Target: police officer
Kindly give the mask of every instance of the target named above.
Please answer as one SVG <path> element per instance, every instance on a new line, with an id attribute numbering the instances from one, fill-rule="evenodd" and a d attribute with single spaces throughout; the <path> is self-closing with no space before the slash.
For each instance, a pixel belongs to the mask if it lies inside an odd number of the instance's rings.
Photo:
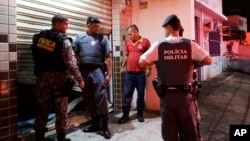
<path id="1" fill-rule="evenodd" d="M 79 59 L 80 70 L 85 81 L 85 87 L 82 92 L 83 92 L 83 100 L 86 108 L 92 118 L 92 124 L 84 129 L 84 132 L 93 132 L 102 130 L 103 134 L 106 139 L 111 139 L 111 133 L 108 127 L 108 102 L 107 87 L 112 77 L 112 53 L 110 45 L 108 39 L 103 35 L 97 32 L 99 31 L 101 21 L 98 18 L 90 15 L 87 19 L 87 25 L 88 31 L 77 36 L 74 44 L 74 48 L 75 52 Z"/>
<path id="2" fill-rule="evenodd" d="M 34 127 L 35 133 L 35 141 L 45 141 L 45 133 L 47 129 L 46 127 L 48 115 L 50 112 L 53 105 L 55 106 L 56 120 L 55 126 L 57 135 L 57 141 L 68 141 L 71 139 L 66 139 L 66 134 L 68 127 L 67 119 L 68 119 L 67 113 L 68 103 L 68 95 L 71 91 L 64 91 L 69 88 L 67 81 L 67 76 L 73 75 L 78 82 L 80 87 L 83 88 L 84 84 L 83 79 L 78 68 L 76 60 L 73 54 L 72 45 L 70 40 L 65 34 L 68 27 L 68 20 L 66 16 L 60 14 L 56 14 L 52 19 L 52 29 L 48 30 L 42 30 L 38 33 L 33 36 L 33 43 L 31 47 L 34 63 L 34 73 L 36 76 L 35 97 L 36 99 L 36 111 Z"/>
<path id="3" fill-rule="evenodd" d="M 179 18 L 175 15 L 170 15 L 164 20 L 162 27 L 164 27 L 166 34 L 166 38 L 158 41 L 154 42 L 148 51 L 143 54 L 140 58 L 139 64 L 141 67 L 145 67 L 151 65 L 155 62 L 156 63 L 158 86 L 158 91 L 160 94 L 160 111 L 162 119 L 162 136 L 163 140 L 172 141 L 178 141 L 178 133 L 186 141 L 196 141 L 198 136 L 196 127 L 197 125 L 195 114 L 195 110 L 193 98 L 190 92 L 191 84 L 193 77 L 194 63 L 195 63 L 201 66 L 205 65 L 209 65 L 212 63 L 211 58 L 208 53 L 200 48 L 199 45 L 192 41 L 179 36 L 180 22 Z"/>

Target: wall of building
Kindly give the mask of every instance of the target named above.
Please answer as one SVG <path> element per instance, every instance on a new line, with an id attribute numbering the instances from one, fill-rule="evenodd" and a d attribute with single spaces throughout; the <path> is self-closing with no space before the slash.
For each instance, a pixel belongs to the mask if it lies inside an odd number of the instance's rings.
<path id="1" fill-rule="evenodd" d="M 223 41 L 223 43 L 221 47 L 222 54 L 221 58 L 222 62 L 221 60 L 222 71 L 232 70 L 233 69 L 238 70 L 239 68 L 239 41 L 235 40 L 229 40 L 227 41 Z"/>
<path id="2" fill-rule="evenodd" d="M 238 70 L 239 70 L 246 73 L 250 74 L 250 46 L 243 45 L 239 45 L 238 54 Z"/>
<path id="3" fill-rule="evenodd" d="M 215 31 L 214 26 L 212 29 L 208 29 L 203 25 L 208 21 L 210 21 L 212 25 L 213 20 L 217 20 L 218 22 L 218 26 L 222 25 L 221 24 L 221 20 L 214 17 L 215 16 L 211 14 L 205 10 L 201 9 L 203 8 L 197 8 L 196 6 L 195 11 L 195 15 L 199 20 L 198 24 L 198 29 L 196 29 L 199 33 L 199 44 L 203 50 L 205 50 L 209 52 L 209 32 L 213 32 Z M 221 63 L 221 57 L 219 54 L 218 56 L 214 56 L 212 57 L 213 63 L 212 65 L 202 67 L 200 70 L 201 70 L 201 72 L 200 76 L 202 81 L 214 76 L 222 72 Z M 222 44 L 222 37 L 221 39 L 221 46 Z"/>
<path id="4" fill-rule="evenodd" d="M 17 93 L 16 84 L 17 58 L 16 35 L 16 0 L 1 0 L 0 3 L 0 41 L 0 141 L 17 141 L 18 128 L 17 124 L 18 114 L 17 116 L 18 110 Z"/>
<path id="5" fill-rule="evenodd" d="M 138 25 L 140 32 L 141 35 L 147 37 L 151 42 L 151 43 L 164 37 L 164 29 L 162 28 L 162 24 L 166 17 L 172 14 L 176 14 L 180 19 L 185 29 L 184 37 L 185 35 L 185 37 L 194 39 L 195 36 L 193 30 L 194 32 L 194 5 L 193 0 L 187 0 L 183 1 L 179 0 L 172 1 L 166 0 L 144 0 L 141 2 L 147 2 L 147 7 L 142 7 L 143 4 L 138 1 L 134 1 L 132 2 L 133 6 L 133 9 L 132 22 Z"/>
<path id="6" fill-rule="evenodd" d="M 195 16 L 199 18 L 200 23 L 199 24 L 200 29 L 196 29 L 200 31 L 200 37 L 199 35 L 200 40 L 200 44 L 203 49 L 209 51 L 209 32 L 221 32 L 220 30 L 220 26 L 221 28 L 223 20 L 224 21 L 228 19 L 222 14 L 222 0 L 218 1 L 219 0 L 196 0 L 195 5 Z M 222 72 L 222 59 L 221 57 L 223 53 L 222 54 L 222 50 L 223 44 L 222 37 L 221 35 L 220 44 L 220 55 L 212 57 L 213 61 L 213 65 L 203 67 L 201 71 L 203 72 L 202 76 L 202 80 L 206 80 L 206 79 L 214 76 Z M 207 21 L 211 21 L 211 27 L 213 27 L 209 30 L 203 25 L 205 25 Z"/>
<path id="7" fill-rule="evenodd" d="M 223 71 L 234 70 L 246 73 L 250 73 L 250 56 L 249 51 L 250 53 L 250 47 L 248 44 L 242 45 L 240 44 L 239 40 L 227 40 L 229 41 L 224 41 L 222 48 L 222 50 L 223 54 L 221 58 L 222 60 L 222 67 Z M 231 48 L 228 48 L 229 47 Z"/>
<path id="8" fill-rule="evenodd" d="M 215 13 L 220 14 L 222 14 L 222 0 L 194 0 L 199 3 L 200 3 L 206 7 L 208 8 Z"/>

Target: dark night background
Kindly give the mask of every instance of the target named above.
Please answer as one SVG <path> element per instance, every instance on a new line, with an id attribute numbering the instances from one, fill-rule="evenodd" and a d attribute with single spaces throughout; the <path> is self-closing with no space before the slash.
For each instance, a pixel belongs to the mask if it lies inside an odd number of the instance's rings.
<path id="1" fill-rule="evenodd" d="M 248 23 L 247 27 L 247 31 L 250 31 L 250 20 L 249 22 L 250 16 L 250 1 L 248 0 L 222 0 L 223 10 L 223 14 L 226 16 L 233 15 L 237 15 L 247 18 L 247 23 Z"/>

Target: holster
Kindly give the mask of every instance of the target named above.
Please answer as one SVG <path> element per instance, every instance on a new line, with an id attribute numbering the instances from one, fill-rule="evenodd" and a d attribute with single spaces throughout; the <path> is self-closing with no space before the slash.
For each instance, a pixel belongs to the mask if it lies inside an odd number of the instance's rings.
<path id="1" fill-rule="evenodd" d="M 164 96 L 166 94 L 167 90 L 166 85 L 161 83 L 158 83 L 157 87 L 158 95 L 160 98 Z"/>
<path id="2" fill-rule="evenodd" d="M 166 89 L 165 85 L 164 85 L 161 83 L 159 83 L 155 80 L 153 80 L 152 83 L 153 86 L 156 92 L 156 93 L 160 98 L 164 96 L 163 95 L 166 93 Z"/>

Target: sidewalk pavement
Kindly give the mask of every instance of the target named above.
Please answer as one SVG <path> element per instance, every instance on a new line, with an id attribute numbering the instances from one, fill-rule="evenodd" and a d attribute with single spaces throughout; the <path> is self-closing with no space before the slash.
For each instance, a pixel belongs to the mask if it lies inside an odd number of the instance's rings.
<path id="1" fill-rule="evenodd" d="M 224 72 L 216 76 L 203 82 L 198 101 L 201 115 L 200 129 L 202 137 L 207 141 L 229 141 L 229 133 L 230 125 L 235 124 L 246 124 L 250 125 L 250 109 L 249 111 L 250 103 L 250 75 L 242 73 L 236 72 Z M 119 114 L 115 114 L 110 116 L 110 128 L 114 136 L 109 141 L 162 141 L 161 134 L 161 119 L 159 113 L 145 113 L 145 122 L 138 122 L 136 119 L 136 111 L 132 111 L 130 117 L 131 115 L 131 121 L 127 123 L 121 125 L 117 124 L 117 120 L 121 117 L 121 113 Z M 73 141 L 106 141 L 100 133 L 84 133 L 82 130 L 82 125 L 73 129 L 74 131 L 66 135 Z"/>
<path id="2" fill-rule="evenodd" d="M 200 128 L 202 136 L 205 138 L 205 141 L 229 141 L 229 137 L 230 125 L 237 125 L 241 124 L 246 125 L 250 125 L 250 75 L 242 73 L 236 72 L 224 72 L 210 79 L 203 82 L 199 100 L 199 106 L 201 114 L 201 119 Z"/>

